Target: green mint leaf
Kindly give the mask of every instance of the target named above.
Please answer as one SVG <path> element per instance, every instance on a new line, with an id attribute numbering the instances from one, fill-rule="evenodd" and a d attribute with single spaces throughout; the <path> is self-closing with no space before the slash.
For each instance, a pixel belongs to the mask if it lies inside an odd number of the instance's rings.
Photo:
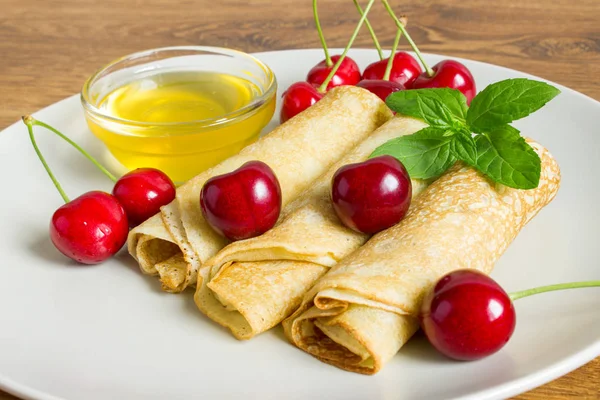
<path id="1" fill-rule="evenodd" d="M 396 92 L 387 97 L 386 104 L 395 112 L 423 120 L 431 126 L 445 128 L 450 128 L 459 129 L 464 123 L 467 113 L 466 99 L 460 91 L 446 88 L 435 88 L 431 89 L 418 89 Z"/>
<path id="2" fill-rule="evenodd" d="M 533 189 L 538 187 L 541 170 L 541 162 L 539 156 L 520 134 L 518 130 L 509 125 L 504 125 L 493 130 L 488 133 L 476 136 L 475 140 L 477 148 L 477 160 L 474 166 L 494 181 L 516 189 Z"/>
<path id="3" fill-rule="evenodd" d="M 524 117 L 536 111 L 560 93 L 558 89 L 546 83 L 523 78 L 518 78 L 497 82 L 488 86 L 473 99 L 467 114 L 467 123 L 473 132 L 481 133 L 489 131 Z"/>
<path id="4" fill-rule="evenodd" d="M 476 165 L 477 157 L 477 149 L 476 145 L 475 140 L 469 132 L 464 130 L 457 133 L 453 138 L 451 145 L 451 150 L 455 157 L 463 161 L 472 166 Z"/>
<path id="5" fill-rule="evenodd" d="M 422 179 L 427 179 L 439 176 L 455 163 L 456 159 L 451 151 L 451 147 L 452 137 L 443 136 L 446 130 L 434 127 L 427 127 L 411 135 L 401 136 L 391 140 L 376 148 L 369 158 L 371 158 L 383 155 L 390 155 L 396 158 L 402 162 L 406 168 L 411 178 Z"/>

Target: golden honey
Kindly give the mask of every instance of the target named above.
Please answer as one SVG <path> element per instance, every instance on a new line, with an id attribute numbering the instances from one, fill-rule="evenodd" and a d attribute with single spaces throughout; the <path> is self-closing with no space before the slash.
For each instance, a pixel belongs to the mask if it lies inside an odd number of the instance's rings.
<path id="1" fill-rule="evenodd" d="M 261 130 L 271 119 L 275 106 L 275 97 L 271 96 L 265 102 L 253 105 L 253 101 L 264 94 L 261 88 L 249 80 L 236 76 L 222 73 L 203 71 L 170 71 L 142 77 L 117 87 L 95 101 L 97 107 L 101 114 L 109 117 L 101 119 L 88 116 L 88 124 L 93 133 L 102 140 L 113 155 L 127 168 L 152 167 L 160 169 L 169 175 L 175 182 L 182 182 L 238 152 L 247 145 L 256 140 Z"/>

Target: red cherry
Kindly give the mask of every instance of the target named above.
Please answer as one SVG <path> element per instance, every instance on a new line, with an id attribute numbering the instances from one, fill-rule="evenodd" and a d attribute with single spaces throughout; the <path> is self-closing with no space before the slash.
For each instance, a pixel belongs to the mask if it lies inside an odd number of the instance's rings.
<path id="1" fill-rule="evenodd" d="M 394 57 L 393 63 L 390 75 L 389 80 L 404 85 L 405 88 L 411 88 L 413 83 L 422 72 L 422 68 L 415 58 L 408 53 L 404 52 L 397 52 Z M 364 80 L 382 80 L 385 74 L 389 58 L 375 62 L 371 64 L 364 70 L 362 78 Z"/>
<path id="2" fill-rule="evenodd" d="M 282 105 L 280 113 L 280 121 L 283 123 L 311 106 L 320 100 L 323 96 L 323 94 L 318 92 L 316 88 L 308 83 L 304 82 L 298 82 L 291 85 L 282 95 Z"/>
<path id="3" fill-rule="evenodd" d="M 406 88 L 401 84 L 396 82 L 381 80 L 363 80 L 355 86 L 360 87 L 368 90 L 376 95 L 384 101 L 391 93 L 403 90 Z"/>
<path id="4" fill-rule="evenodd" d="M 351 164 L 342 167 L 333 175 L 331 196 L 334 210 L 344 225 L 354 230 L 365 233 L 372 234 L 397 224 L 405 215 L 411 202 L 412 186 L 410 178 L 402 163 L 393 157 L 386 155 L 370 159 L 361 163 Z"/>
<path id="5" fill-rule="evenodd" d="M 99 191 L 93 191 L 84 194 L 60 207 L 52 216 L 50 227 L 50 238 L 57 249 L 66 256 L 82 264 L 97 264 L 107 259 L 119 251 L 126 241 L 129 227 L 125 210 L 115 197 L 107 193 Z"/>
<path id="6" fill-rule="evenodd" d="M 151 217 L 160 211 L 160 207 L 169 203 L 175 198 L 176 192 L 175 186 L 172 181 L 166 174 L 159 170 L 151 168 L 141 168 L 132 171 L 121 177 L 116 183 L 113 189 L 113 195 L 117 198 L 124 208 L 131 226 L 137 226 Z"/>
<path id="7" fill-rule="evenodd" d="M 204 185 L 201 191 L 200 204 L 204 217 L 214 230 L 231 240 L 239 240 L 261 235 L 275 225 L 281 210 L 281 190 L 278 180 L 273 171 L 267 164 L 259 161 L 250 161 L 230 173 L 211 178 Z"/>
<path id="8" fill-rule="evenodd" d="M 338 69 L 329 83 L 326 89 L 327 90 L 337 86 L 346 85 L 354 85 L 361 80 L 361 75 L 359 66 L 354 60 L 346 56 L 341 63 Z M 325 59 L 319 63 L 310 70 L 307 76 L 306 81 L 311 84 L 318 87 L 325 81 L 335 64 L 341 56 L 339 55 L 331 56 L 332 66 L 327 66 Z"/>
<path id="9" fill-rule="evenodd" d="M 475 270 L 457 270 L 442 277 L 426 296 L 422 305 L 420 318 L 422 328 L 432 345 L 443 354 L 451 358 L 461 360 L 476 360 L 492 354 L 501 349 L 509 340 L 514 330 L 516 322 L 515 310 L 509 296 L 493 279 Z"/>
<path id="10" fill-rule="evenodd" d="M 429 88 L 452 88 L 461 91 L 467 99 L 468 105 L 476 94 L 476 88 L 475 81 L 470 71 L 462 64 L 453 60 L 443 60 L 432 67 L 434 75 L 430 77 L 426 72 L 421 73 L 413 83 L 412 89 Z"/>

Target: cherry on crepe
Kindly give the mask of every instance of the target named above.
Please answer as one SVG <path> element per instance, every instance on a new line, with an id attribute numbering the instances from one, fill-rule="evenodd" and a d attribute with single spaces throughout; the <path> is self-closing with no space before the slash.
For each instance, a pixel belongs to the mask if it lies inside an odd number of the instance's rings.
<path id="1" fill-rule="evenodd" d="M 306 82 L 298 82 L 291 85 L 282 95 L 282 104 L 280 114 L 280 121 L 283 123 L 305 110 L 320 100 L 325 95 L 317 91 L 315 87 Z"/>
<path id="2" fill-rule="evenodd" d="M 360 69 L 357 63 L 349 57 L 345 57 L 342 61 L 339 67 L 335 72 L 327 85 L 326 90 L 330 89 L 337 86 L 348 85 L 356 85 L 361 79 Z M 331 59 L 332 64 L 328 65 L 326 59 L 320 62 L 310 70 L 307 75 L 306 80 L 308 83 L 318 87 L 325 81 L 331 72 L 336 62 L 340 59 L 341 55 L 333 55 Z"/>
<path id="3" fill-rule="evenodd" d="M 396 224 L 405 216 L 410 205 L 412 193 L 412 184 L 409 176 L 403 164 L 394 157 L 388 155 L 373 158 L 363 162 L 343 166 L 335 173 L 332 179 L 331 197 L 334 210 L 344 225 L 356 231 L 369 234 L 373 234 Z"/>
<path id="4" fill-rule="evenodd" d="M 214 177 L 208 180 L 202 188 L 200 196 L 201 209 L 205 219 L 214 230 L 231 240 L 238 240 L 245 239 L 260 235 L 274 226 L 280 214 L 282 201 L 280 184 L 273 170 L 266 164 L 260 161 L 250 161 L 232 172 Z"/>
<path id="5" fill-rule="evenodd" d="M 389 79 L 390 81 L 398 83 L 404 86 L 405 88 L 410 89 L 415 79 L 422 73 L 422 69 L 416 59 L 406 52 L 397 52 L 393 58 L 393 62 Z M 389 59 L 387 58 L 382 60 L 372 63 L 364 70 L 362 78 L 364 80 L 383 80 Z"/>
<path id="6" fill-rule="evenodd" d="M 433 74 L 429 75 L 426 71 L 419 75 L 413 83 L 412 88 L 416 89 L 425 88 L 450 88 L 459 90 L 466 96 L 468 105 L 476 95 L 476 88 L 475 81 L 471 73 L 467 67 L 457 61 L 451 60 L 443 60 L 432 67 Z"/>
<path id="7" fill-rule="evenodd" d="M 52 216 L 50 227 L 50 238 L 55 247 L 64 255 L 82 264 L 97 264 L 109 258 L 118 252 L 127 240 L 129 226 L 125 210 L 115 197 L 107 193 L 99 191 L 92 191 L 64 204 Z"/>
<path id="8" fill-rule="evenodd" d="M 458 270 L 443 276 L 428 293 L 423 301 L 420 316 L 421 326 L 431 344 L 444 355 L 457 360 L 476 360 L 490 355 L 498 351 L 507 343 L 514 331 L 516 322 L 516 315 L 510 296 L 492 279 L 486 275 L 475 270 Z"/>
<path id="9" fill-rule="evenodd" d="M 137 226 L 159 212 L 161 207 L 169 203 L 175 198 L 176 192 L 175 186 L 171 179 L 162 171 L 152 168 L 139 168 L 124 175 L 117 181 L 113 189 L 113 195 L 117 198 L 124 208 L 131 226 Z"/>
<path id="10" fill-rule="evenodd" d="M 376 95 L 381 99 L 385 101 L 390 94 L 398 91 L 405 90 L 405 87 L 401 84 L 396 82 L 377 79 L 379 80 L 363 80 L 356 85 L 357 87 L 361 87 L 368 90 Z"/>

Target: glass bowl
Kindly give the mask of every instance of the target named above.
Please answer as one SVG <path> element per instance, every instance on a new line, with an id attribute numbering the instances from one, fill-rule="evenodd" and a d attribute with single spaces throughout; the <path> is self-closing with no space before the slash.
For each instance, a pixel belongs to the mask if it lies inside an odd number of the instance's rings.
<path id="1" fill-rule="evenodd" d="M 142 167 L 153 167 L 165 171 L 175 182 L 183 182 L 236 153 L 257 139 L 261 131 L 271 119 L 275 109 L 276 79 L 269 67 L 254 57 L 242 52 L 224 48 L 196 46 L 161 48 L 135 53 L 116 60 L 95 73 L 85 82 L 81 95 L 86 120 L 91 131 L 104 143 L 115 158 L 129 170 Z M 232 75 L 250 82 L 257 89 L 248 101 L 235 108 L 215 117 L 180 121 L 158 122 L 139 121 L 121 118 L 103 107 L 103 103 L 110 93 L 133 82 L 149 79 L 158 74 L 180 73 L 211 73 Z"/>

